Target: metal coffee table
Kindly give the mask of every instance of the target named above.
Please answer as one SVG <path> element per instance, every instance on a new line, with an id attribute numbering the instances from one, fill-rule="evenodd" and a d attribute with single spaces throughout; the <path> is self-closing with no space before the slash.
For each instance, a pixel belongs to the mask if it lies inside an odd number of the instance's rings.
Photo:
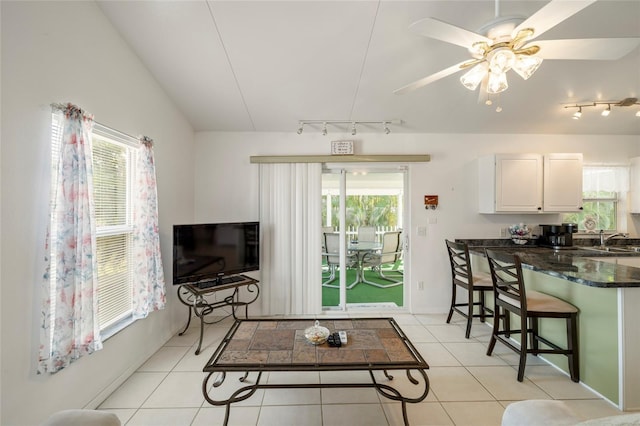
<path id="1" fill-rule="evenodd" d="M 328 328 L 331 332 L 343 330 L 347 332 L 347 344 L 340 347 L 331 347 L 326 343 L 316 346 L 306 341 L 303 330 L 314 325 L 315 319 L 237 319 L 203 369 L 207 374 L 203 382 L 202 389 L 205 398 L 211 405 L 226 405 L 224 425 L 228 423 L 231 404 L 250 398 L 258 389 L 313 388 L 374 388 L 386 398 L 401 402 L 404 424 L 409 425 L 405 403 L 416 403 L 425 399 L 429 390 L 429 381 L 425 370 L 430 367 L 392 318 L 345 318 L 321 320 L 320 325 Z M 273 371 L 368 371 L 372 381 L 361 383 L 324 383 L 292 384 L 260 383 L 262 373 Z M 222 385 L 228 372 L 241 372 L 245 374 L 239 379 L 244 385 L 249 373 L 256 373 L 255 383 L 240 387 L 231 394 L 228 399 L 215 399 L 216 388 Z M 408 379 L 415 387 L 417 397 L 404 396 L 390 384 L 393 378 L 387 371 L 403 369 Z M 382 371 L 388 381 L 381 383 L 375 378 L 374 371 Z M 216 379 L 210 384 L 212 378 Z"/>

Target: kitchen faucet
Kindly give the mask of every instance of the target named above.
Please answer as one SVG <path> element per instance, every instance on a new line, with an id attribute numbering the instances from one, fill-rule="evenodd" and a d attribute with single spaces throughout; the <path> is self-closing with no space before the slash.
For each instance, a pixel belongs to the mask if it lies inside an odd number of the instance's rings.
<path id="1" fill-rule="evenodd" d="M 602 247 L 606 246 L 606 242 L 615 237 L 619 236 L 624 238 L 628 238 L 628 234 L 626 233 L 615 233 L 605 237 L 603 229 L 602 231 L 601 229 L 599 234 L 600 238 L 600 246 Z"/>

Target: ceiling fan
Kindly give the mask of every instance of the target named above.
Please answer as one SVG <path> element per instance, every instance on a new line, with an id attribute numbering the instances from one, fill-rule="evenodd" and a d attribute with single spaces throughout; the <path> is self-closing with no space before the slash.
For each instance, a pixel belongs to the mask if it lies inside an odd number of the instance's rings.
<path id="1" fill-rule="evenodd" d="M 499 13 L 499 0 L 495 0 L 496 18 L 484 26 L 476 33 L 433 18 L 424 18 L 410 25 L 409 30 L 417 34 L 467 48 L 472 58 L 461 62 L 395 90 L 394 94 L 403 94 L 417 89 L 462 70 L 468 71 L 460 77 L 461 84 L 473 91 L 481 84 L 480 95 L 500 93 L 508 88 L 506 73 L 512 69 L 526 80 L 538 69 L 543 59 L 596 60 L 614 60 L 623 57 L 639 44 L 640 38 L 601 38 L 591 39 L 533 40 L 596 1 L 597 0 L 552 0 L 528 18 L 509 16 L 501 17 Z"/>

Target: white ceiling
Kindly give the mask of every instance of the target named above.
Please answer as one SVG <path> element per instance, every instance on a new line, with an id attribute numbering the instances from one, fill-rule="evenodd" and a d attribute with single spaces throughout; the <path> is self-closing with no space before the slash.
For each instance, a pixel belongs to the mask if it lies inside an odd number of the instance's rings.
<path id="1" fill-rule="evenodd" d="M 403 121 L 390 126 L 392 132 L 459 133 L 530 133 L 640 135 L 640 117 L 634 117 L 640 106 L 614 108 L 610 117 L 600 117 L 600 108 L 585 109 L 582 119 L 574 120 L 563 104 L 573 102 L 620 100 L 629 97 L 640 98 L 640 47 L 616 61 L 546 60 L 530 80 L 524 81 L 513 72 L 509 73 L 509 89 L 501 94 L 498 101 L 504 110 L 500 113 L 478 101 L 478 93 L 467 90 L 459 82 L 460 72 L 405 95 L 394 95 L 393 90 L 469 58 L 465 48 L 410 33 L 407 26 L 421 18 L 433 17 L 475 32 L 495 16 L 494 1 L 241 1 L 98 1 L 102 10 L 192 124 L 196 131 L 296 131 L 299 120 Z M 574 38 L 640 37 L 640 1 L 600 0 L 540 36 L 540 40 Z M 548 2 L 531 0 L 519 1 L 501 0 L 501 14 L 530 16 Z M 382 131 L 377 128 L 362 126 L 358 131 Z"/>

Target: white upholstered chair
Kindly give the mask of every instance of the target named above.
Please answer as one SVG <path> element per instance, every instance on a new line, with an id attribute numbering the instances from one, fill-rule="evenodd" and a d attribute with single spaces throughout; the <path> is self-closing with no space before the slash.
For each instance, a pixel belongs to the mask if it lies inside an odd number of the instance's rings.
<path id="1" fill-rule="evenodd" d="M 41 426 L 121 426 L 121 423 L 118 417 L 112 413 L 104 411 L 87 409 L 70 409 L 57 412 L 50 416 Z"/>

